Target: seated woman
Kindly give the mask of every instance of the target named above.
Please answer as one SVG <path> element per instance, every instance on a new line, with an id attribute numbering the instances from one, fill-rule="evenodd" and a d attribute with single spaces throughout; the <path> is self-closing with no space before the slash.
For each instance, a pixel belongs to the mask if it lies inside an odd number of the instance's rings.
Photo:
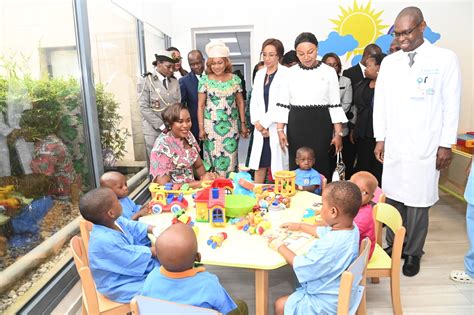
<path id="1" fill-rule="evenodd" d="M 161 133 L 155 141 L 150 157 L 150 173 L 153 178 L 153 182 L 160 184 L 164 184 L 170 182 L 180 184 L 188 183 L 191 188 L 196 188 L 201 186 L 202 181 L 211 180 L 216 178 L 216 174 L 206 172 L 203 162 L 199 155 L 199 146 L 193 135 L 190 131 L 192 123 L 188 109 L 183 104 L 177 103 L 170 106 L 162 112 L 162 118 L 166 127 L 165 131 Z M 201 179 L 196 181 L 194 174 L 195 174 Z"/>

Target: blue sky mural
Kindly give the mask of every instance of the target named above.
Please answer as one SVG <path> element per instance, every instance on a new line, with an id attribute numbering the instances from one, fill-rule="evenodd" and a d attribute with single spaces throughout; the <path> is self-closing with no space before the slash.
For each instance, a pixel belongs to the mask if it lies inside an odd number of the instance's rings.
<path id="1" fill-rule="evenodd" d="M 341 12 L 337 19 L 330 19 L 335 25 L 334 30 L 328 34 L 327 39 L 320 41 L 318 51 L 318 55 L 322 56 L 329 52 L 333 52 L 341 56 L 343 60 L 347 60 L 351 59 L 351 64 L 355 66 L 361 59 L 364 47 L 371 43 L 375 43 L 380 46 L 383 52 L 388 52 L 391 43 L 393 38 L 390 34 L 393 29 L 393 25 L 389 24 L 383 24 L 382 14 L 383 10 L 379 11 L 373 8 L 370 0 L 366 5 L 360 4 L 355 0 L 353 5 L 345 8 L 339 5 Z M 430 43 L 434 43 L 440 39 L 441 35 L 427 26 L 424 32 L 424 36 Z"/>

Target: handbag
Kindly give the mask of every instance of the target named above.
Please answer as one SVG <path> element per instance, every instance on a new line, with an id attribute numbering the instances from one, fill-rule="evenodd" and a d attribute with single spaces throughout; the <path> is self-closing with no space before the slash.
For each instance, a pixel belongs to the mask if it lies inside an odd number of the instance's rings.
<path id="1" fill-rule="evenodd" d="M 332 182 L 345 180 L 345 170 L 346 168 L 342 158 L 342 152 L 337 152 L 336 155 L 336 167 L 332 175 Z"/>

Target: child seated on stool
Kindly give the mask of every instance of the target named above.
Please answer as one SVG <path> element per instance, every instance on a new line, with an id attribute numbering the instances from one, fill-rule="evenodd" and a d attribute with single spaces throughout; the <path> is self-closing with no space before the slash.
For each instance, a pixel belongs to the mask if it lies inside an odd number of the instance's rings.
<path id="1" fill-rule="evenodd" d="M 103 174 L 100 178 L 100 186 L 112 189 L 116 195 L 120 202 L 122 206 L 122 216 L 128 219 L 132 220 L 136 220 L 142 216 L 150 213 L 150 208 L 148 203 L 143 206 L 135 204 L 128 196 L 129 193 L 125 176 L 118 172 L 112 171 Z"/>
<path id="2" fill-rule="evenodd" d="M 356 215 L 361 203 L 361 193 L 357 186 L 350 182 L 341 181 L 328 184 L 323 192 L 321 215 L 328 226 L 318 226 L 302 223 L 284 223 L 281 227 L 293 231 L 301 231 L 320 238 L 318 239 L 305 255 L 297 255 L 293 252 L 278 238 L 270 239 L 270 247 L 282 255 L 289 264 L 293 266 L 294 271 L 301 286 L 291 295 L 278 298 L 275 303 L 275 314 L 335 314 L 337 310 L 339 286 L 342 274 L 357 257 L 359 250 L 359 230 L 353 223 L 353 219 Z"/>
<path id="3" fill-rule="evenodd" d="M 197 241 L 195 233 L 189 225 L 178 223 L 167 228 L 157 239 L 155 246 L 158 257 L 162 266 L 153 270 L 148 276 L 143 286 L 142 295 L 184 304 L 216 310 L 221 313 L 226 314 L 230 312 L 233 314 L 248 314 L 248 308 L 244 301 L 238 301 L 238 308 L 225 289 L 219 282 L 217 276 L 205 271 L 204 267 L 200 267 L 194 268 L 194 261 L 200 261 L 200 255 L 197 251 Z"/>
<path id="4" fill-rule="evenodd" d="M 378 182 L 375 176 L 368 172 L 364 171 L 360 171 L 352 175 L 350 181 L 358 186 L 362 195 L 362 204 L 354 220 L 354 222 L 358 227 L 360 235 L 360 242 L 367 237 L 371 240 L 371 245 L 369 255 L 369 259 L 371 258 L 374 250 L 376 241 L 375 232 L 375 226 L 372 209 L 373 205 L 372 199 L 373 199 L 375 191 L 378 186 Z"/>
<path id="5" fill-rule="evenodd" d="M 146 235 L 153 232 L 153 227 L 143 223 L 122 218 L 122 207 L 113 191 L 108 188 L 100 187 L 90 191 L 80 198 L 79 206 L 81 215 L 87 220 L 94 224 L 90 236 L 88 254 L 90 268 L 98 291 L 111 300 L 123 303 L 127 303 L 140 292 L 147 276 L 154 268 L 160 265 L 156 257 L 155 248 L 142 245 L 150 242 Z"/>
<path id="6" fill-rule="evenodd" d="M 296 189 L 304 191 L 309 191 L 321 195 L 321 178 L 319 172 L 312 168 L 315 162 L 315 156 L 314 152 L 311 148 L 307 147 L 302 147 L 297 150 L 296 155 L 296 164 L 299 168 L 295 170 L 296 174 Z"/>

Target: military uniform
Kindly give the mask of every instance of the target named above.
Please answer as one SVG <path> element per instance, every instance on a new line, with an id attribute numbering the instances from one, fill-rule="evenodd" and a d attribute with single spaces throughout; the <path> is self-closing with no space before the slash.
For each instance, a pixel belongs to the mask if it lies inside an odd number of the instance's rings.
<path id="1" fill-rule="evenodd" d="M 166 107 L 175 103 L 179 103 L 181 99 L 180 90 L 178 81 L 173 77 L 167 79 L 165 88 L 163 81 L 165 78 L 155 70 L 153 73 L 147 73 L 144 77 L 140 79 L 137 86 L 138 100 L 142 117 L 143 131 L 147 153 L 147 157 L 149 158 L 154 142 L 158 136 L 165 127 L 161 115 L 162 112 Z"/>

